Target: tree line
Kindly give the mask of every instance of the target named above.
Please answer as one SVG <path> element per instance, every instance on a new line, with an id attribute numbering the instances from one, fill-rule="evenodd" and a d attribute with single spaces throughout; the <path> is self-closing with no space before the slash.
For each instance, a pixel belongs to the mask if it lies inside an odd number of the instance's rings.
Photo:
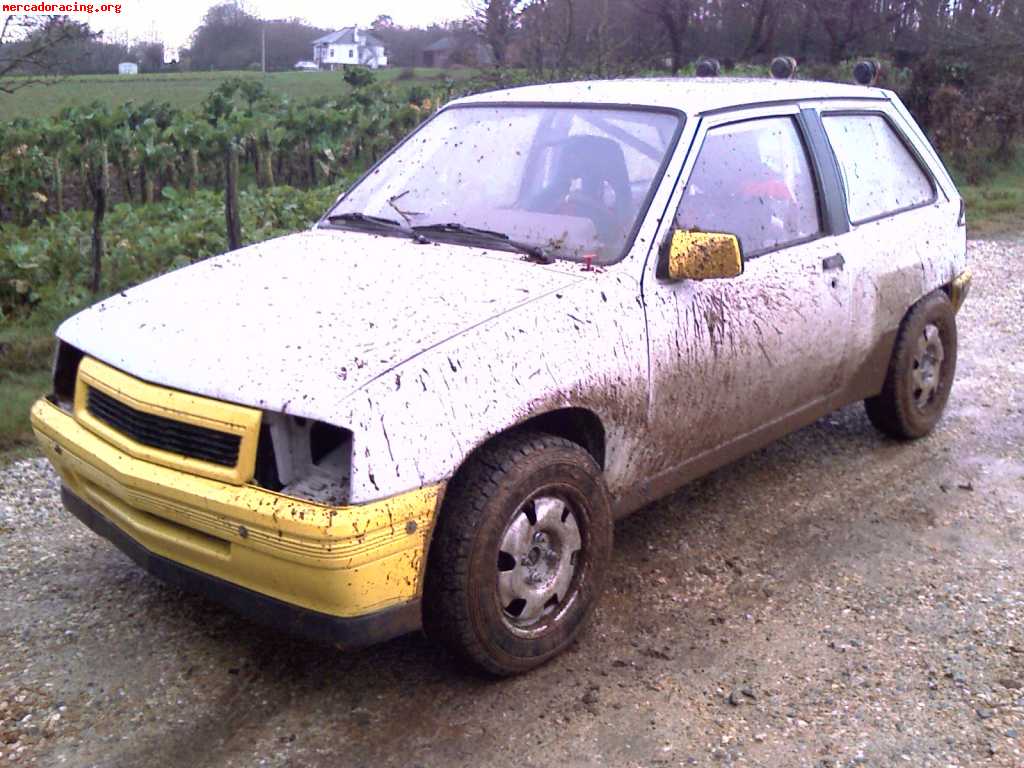
<path id="1" fill-rule="evenodd" d="M 850 80 L 851 59 L 865 57 L 882 60 L 881 84 L 898 92 L 945 158 L 974 183 L 1012 159 L 1024 131 L 1024 0 L 477 0 L 472 25 L 492 49 L 497 73 L 516 67 L 525 68 L 531 80 L 554 80 L 574 77 L 617 76 L 653 71 L 692 72 L 692 62 L 703 57 L 716 57 L 727 75 L 739 64 L 764 66 L 776 55 L 790 55 L 799 61 L 798 76 L 827 80 Z"/>
<path id="2" fill-rule="evenodd" d="M 422 63 L 422 49 L 446 35 L 465 48 L 477 40 L 486 44 L 496 67 L 525 67 L 537 74 L 583 70 L 600 75 L 664 68 L 677 73 L 689 62 L 704 55 L 728 61 L 766 61 L 778 54 L 795 56 L 799 62 L 835 64 L 853 56 L 881 56 L 902 67 L 924 59 L 941 59 L 979 72 L 1024 71 L 1024 0 L 475 0 L 475 9 L 463 20 L 425 27 L 403 27 L 384 14 L 374 21 L 370 30 L 386 44 L 392 66 L 411 67 Z M 328 31 L 295 19 L 266 20 L 256 17 L 234 0 L 211 6 L 180 56 L 179 67 L 201 70 L 250 68 L 261 65 L 262 41 L 265 37 L 268 70 L 288 69 L 312 55 L 312 40 Z M 55 60 L 49 67 L 64 74 L 114 71 L 117 61 L 134 60 L 151 72 L 162 67 L 163 50 L 159 43 L 121 44 L 101 41 L 84 25 L 55 18 L 5 42 L 0 31 L 0 77 L 4 63 L 60 32 L 60 45 L 47 45 Z M 464 64 L 473 64 L 472 57 L 454 58 Z M 339 26 L 353 23 L 339 14 Z"/>
<path id="3" fill-rule="evenodd" d="M 1024 2 L 1014 0 L 477 0 L 473 21 L 492 49 L 498 66 L 520 63 L 535 70 L 585 68 L 597 71 L 656 66 L 678 71 L 688 62 L 703 55 L 742 61 L 764 60 L 780 54 L 793 56 L 802 62 L 822 62 L 835 65 L 849 57 L 868 54 L 892 59 L 901 67 L 927 56 L 957 57 L 981 65 L 1021 67 L 1024 50 Z"/>

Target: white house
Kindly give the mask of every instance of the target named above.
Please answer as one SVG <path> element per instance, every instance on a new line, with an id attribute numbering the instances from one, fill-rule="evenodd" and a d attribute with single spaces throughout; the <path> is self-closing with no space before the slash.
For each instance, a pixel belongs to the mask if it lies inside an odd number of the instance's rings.
<path id="1" fill-rule="evenodd" d="M 345 66 L 360 65 L 375 69 L 387 66 L 388 61 L 383 43 L 365 30 L 361 30 L 358 26 L 351 26 L 313 40 L 313 61 L 322 69 L 334 70 Z"/>

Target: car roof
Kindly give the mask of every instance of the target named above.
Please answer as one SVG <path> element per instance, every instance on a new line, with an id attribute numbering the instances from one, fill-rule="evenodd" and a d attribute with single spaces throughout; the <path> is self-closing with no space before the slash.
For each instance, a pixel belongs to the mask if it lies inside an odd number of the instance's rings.
<path id="1" fill-rule="evenodd" d="M 471 104 L 503 102 L 602 103 L 621 105 L 676 108 L 692 115 L 721 109 L 768 102 L 846 98 L 851 99 L 887 99 L 887 91 L 879 88 L 830 82 L 763 78 L 737 78 L 657 77 L 567 82 L 525 86 L 477 94 L 456 100 L 452 104 Z"/>

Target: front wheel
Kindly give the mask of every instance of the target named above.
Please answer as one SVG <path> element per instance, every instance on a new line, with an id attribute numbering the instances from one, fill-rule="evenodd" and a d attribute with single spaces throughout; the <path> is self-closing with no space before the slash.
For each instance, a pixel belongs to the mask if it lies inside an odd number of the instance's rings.
<path id="1" fill-rule="evenodd" d="M 497 675 L 519 674 L 542 664 L 569 646 L 589 617 L 598 597 L 612 549 L 612 517 L 600 469 L 587 450 L 565 439 L 537 432 L 506 436 L 481 450 L 451 483 L 431 548 L 424 594 L 424 625 L 428 635 L 444 643 L 459 659 L 480 670 Z"/>
<path id="2" fill-rule="evenodd" d="M 954 379 L 957 357 L 957 332 L 955 312 L 947 295 L 941 291 L 934 291 L 918 301 L 908 312 L 900 326 L 882 391 L 879 395 L 865 400 L 865 408 L 872 423 L 881 431 L 897 439 L 908 440 L 922 437 L 932 431 L 943 413 Z"/>

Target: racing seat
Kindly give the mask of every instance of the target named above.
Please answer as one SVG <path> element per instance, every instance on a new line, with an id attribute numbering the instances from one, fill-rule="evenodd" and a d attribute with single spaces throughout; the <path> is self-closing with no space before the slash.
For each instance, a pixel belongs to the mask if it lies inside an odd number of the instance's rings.
<path id="1" fill-rule="evenodd" d="M 586 216 L 593 221 L 599 237 L 607 244 L 621 240 L 632 213 L 632 197 L 627 167 L 621 146 L 616 141 L 604 137 L 583 135 L 570 137 L 556 144 L 551 183 L 536 194 L 527 207 L 532 210 Z M 606 184 L 614 196 L 614 203 L 609 207 L 606 202 Z M 573 189 L 576 180 L 580 185 Z"/>

